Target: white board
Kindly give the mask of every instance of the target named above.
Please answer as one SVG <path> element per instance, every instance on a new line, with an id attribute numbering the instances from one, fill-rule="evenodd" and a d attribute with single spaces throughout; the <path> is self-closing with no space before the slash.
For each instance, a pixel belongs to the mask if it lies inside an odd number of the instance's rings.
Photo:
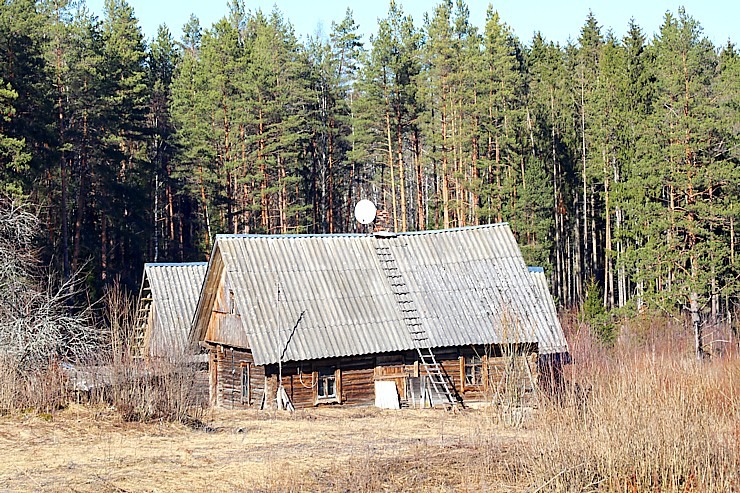
<path id="1" fill-rule="evenodd" d="M 375 406 L 384 409 L 400 409 L 400 405 L 399 396 L 395 381 L 391 380 L 381 381 L 375 381 Z"/>

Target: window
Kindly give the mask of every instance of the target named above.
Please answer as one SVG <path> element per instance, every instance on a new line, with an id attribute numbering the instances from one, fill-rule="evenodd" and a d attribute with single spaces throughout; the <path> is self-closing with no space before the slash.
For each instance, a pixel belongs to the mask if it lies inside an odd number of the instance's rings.
<path id="1" fill-rule="evenodd" d="M 230 315 L 238 315 L 238 313 L 235 300 L 235 295 L 233 290 L 229 288 L 229 301 L 228 310 Z"/>
<path id="2" fill-rule="evenodd" d="M 335 399 L 337 396 L 336 373 L 333 369 L 320 369 L 317 373 L 317 400 L 322 400 Z"/>
<path id="3" fill-rule="evenodd" d="M 477 356 L 468 356 L 463 358 L 464 364 L 464 387 L 480 387 L 483 383 L 483 366 L 481 357 Z"/>
<path id="4" fill-rule="evenodd" d="M 241 399 L 242 403 L 251 404 L 250 374 L 250 365 L 241 365 Z"/>

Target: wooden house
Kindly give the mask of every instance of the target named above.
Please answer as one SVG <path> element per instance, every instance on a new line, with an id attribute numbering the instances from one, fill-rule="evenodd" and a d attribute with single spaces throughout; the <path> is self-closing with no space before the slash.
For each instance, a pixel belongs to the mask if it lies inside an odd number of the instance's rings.
<path id="1" fill-rule="evenodd" d="M 211 403 L 218 406 L 271 408 L 282 402 L 297 408 L 328 404 L 398 406 L 408 405 L 473 403 L 487 400 L 512 384 L 527 393 L 535 383 L 540 341 L 545 341 L 549 352 L 567 353 L 568 348 L 549 296 L 538 285 L 525 264 L 508 224 L 496 225 L 410 233 L 310 235 L 219 235 L 216 239 L 193 322 L 190 343 L 208 349 Z"/>

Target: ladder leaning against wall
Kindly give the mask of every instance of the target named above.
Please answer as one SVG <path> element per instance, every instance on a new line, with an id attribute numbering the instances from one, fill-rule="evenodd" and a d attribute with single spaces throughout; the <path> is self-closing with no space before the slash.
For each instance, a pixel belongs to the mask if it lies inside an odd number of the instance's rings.
<path id="1" fill-rule="evenodd" d="M 433 353 L 429 336 L 422 323 L 421 317 L 411 296 L 410 291 L 399 268 L 387 239 L 376 238 L 375 247 L 381 266 L 389 281 L 396 300 L 400 307 L 405 325 L 409 332 L 411 339 L 418 354 L 420 363 L 426 374 L 432 390 L 440 399 L 448 405 L 455 406 L 461 405 L 461 401 L 452 384 Z"/>

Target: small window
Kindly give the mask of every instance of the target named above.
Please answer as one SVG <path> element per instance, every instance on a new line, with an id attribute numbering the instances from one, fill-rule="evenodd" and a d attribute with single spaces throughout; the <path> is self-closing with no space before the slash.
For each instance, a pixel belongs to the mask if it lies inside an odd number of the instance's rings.
<path id="1" fill-rule="evenodd" d="M 234 315 L 238 315 L 238 313 L 235 300 L 235 296 L 234 292 L 231 288 L 229 291 L 229 314 Z"/>
<path id="2" fill-rule="evenodd" d="M 251 404 L 250 379 L 250 365 L 241 365 L 241 397 L 242 403 Z"/>
<path id="3" fill-rule="evenodd" d="M 477 356 L 464 357 L 464 383 L 465 387 L 480 387 L 483 383 L 483 366 L 481 357 Z"/>
<path id="4" fill-rule="evenodd" d="M 335 399 L 337 395 L 336 388 L 336 372 L 331 369 L 321 369 L 316 373 L 318 374 L 317 389 L 317 399 L 320 400 Z"/>

